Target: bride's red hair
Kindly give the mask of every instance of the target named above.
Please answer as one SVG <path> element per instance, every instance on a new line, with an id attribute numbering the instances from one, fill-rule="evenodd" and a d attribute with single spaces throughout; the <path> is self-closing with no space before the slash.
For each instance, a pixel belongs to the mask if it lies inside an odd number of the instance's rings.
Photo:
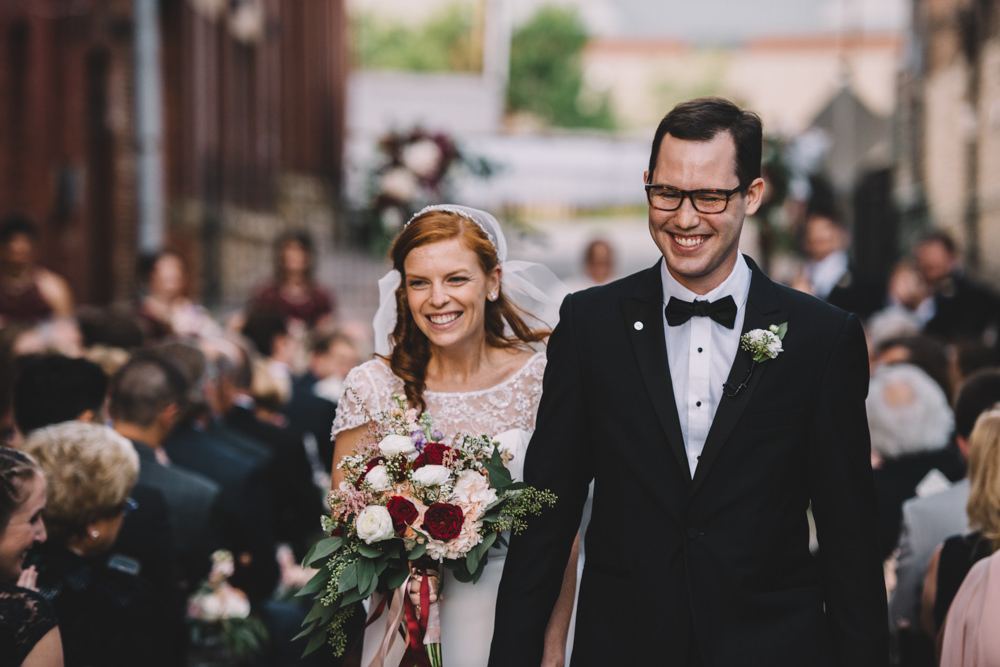
<path id="1" fill-rule="evenodd" d="M 476 253 L 483 271 L 488 275 L 499 264 L 496 249 L 483 230 L 476 224 L 463 216 L 446 211 L 434 210 L 413 219 L 402 231 L 392 246 L 389 255 L 394 267 L 401 274 L 400 284 L 395 293 L 396 305 L 396 324 L 391 336 L 392 350 L 390 355 L 381 357 L 389 363 L 394 374 L 403 380 L 405 394 L 409 404 L 419 411 L 427 409 L 423 396 L 426 385 L 426 371 L 430 356 L 429 340 L 416 324 L 409 309 L 406 297 L 404 262 L 409 253 L 418 247 L 459 237 L 470 250 Z M 523 347 L 546 340 L 550 331 L 531 329 L 520 315 L 516 306 L 506 300 L 501 286 L 497 300 L 485 302 L 484 325 L 487 345 L 497 348 Z"/>

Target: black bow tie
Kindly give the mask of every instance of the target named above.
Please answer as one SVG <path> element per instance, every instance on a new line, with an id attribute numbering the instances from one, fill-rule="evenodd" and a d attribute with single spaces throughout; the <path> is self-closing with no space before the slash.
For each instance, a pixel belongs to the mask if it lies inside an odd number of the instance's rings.
<path id="1" fill-rule="evenodd" d="M 737 312 L 737 306 L 732 296 L 726 296 L 714 302 L 696 300 L 689 302 L 671 297 L 665 310 L 668 326 L 678 326 L 688 321 L 693 316 L 707 316 L 729 329 L 734 328 Z"/>

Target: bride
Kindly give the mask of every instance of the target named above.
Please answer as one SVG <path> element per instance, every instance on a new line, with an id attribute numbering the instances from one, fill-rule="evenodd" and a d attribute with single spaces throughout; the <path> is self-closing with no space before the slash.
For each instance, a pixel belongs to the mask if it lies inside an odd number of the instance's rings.
<path id="1" fill-rule="evenodd" d="M 332 430 L 335 441 L 334 462 L 351 453 L 367 433 L 366 416 L 389 408 L 392 394 L 404 394 L 410 407 L 431 413 L 436 428 L 449 438 L 461 432 L 494 434 L 514 456 L 509 465 L 514 478 L 520 477 L 525 449 L 534 426 L 546 360 L 543 346 L 557 313 L 558 302 L 548 294 L 560 283 L 544 266 L 523 262 L 506 262 L 506 242 L 496 218 L 483 211 L 458 205 L 439 205 L 422 209 L 403 227 L 390 252 L 394 269 L 380 281 L 381 304 L 375 320 L 377 358 L 354 369 L 348 376 Z M 443 659 L 449 667 L 486 667 L 493 630 L 496 597 L 506 550 L 491 549 L 486 568 L 477 584 L 459 583 L 446 568 L 442 576 L 440 605 Z M 548 624 L 544 665 L 562 665 L 575 588 L 576 554 L 572 554 L 560 598 Z M 371 663 L 386 630 L 381 618 L 366 630 L 363 665 Z M 343 472 L 335 467 L 332 474 L 334 488 L 343 480 Z M 398 664 L 400 656 L 387 656 L 385 664 Z"/>

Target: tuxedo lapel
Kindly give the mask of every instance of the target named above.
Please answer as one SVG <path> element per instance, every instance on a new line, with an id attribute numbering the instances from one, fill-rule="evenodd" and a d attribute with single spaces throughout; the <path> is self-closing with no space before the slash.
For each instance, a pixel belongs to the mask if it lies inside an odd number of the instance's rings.
<path id="1" fill-rule="evenodd" d="M 682 470 L 687 473 L 689 468 L 672 386 L 663 327 L 663 294 L 659 263 L 645 272 L 634 295 L 623 300 L 624 325 L 627 329 L 646 390 L 652 402 L 659 422 L 670 447 Z"/>
<path id="2" fill-rule="evenodd" d="M 745 388 L 734 397 L 723 394 L 697 465 L 690 492 L 692 496 L 701 485 L 712 465 L 735 428 L 769 367 L 767 362 L 757 364 Z M 780 324 L 787 321 L 787 315 L 781 311 L 777 293 L 773 284 L 750 258 L 745 258 L 752 271 L 752 275 L 742 333 L 755 329 L 766 329 L 773 324 Z M 745 380 L 752 364 L 752 355 L 738 348 L 727 382 L 728 386 L 736 387 Z"/>

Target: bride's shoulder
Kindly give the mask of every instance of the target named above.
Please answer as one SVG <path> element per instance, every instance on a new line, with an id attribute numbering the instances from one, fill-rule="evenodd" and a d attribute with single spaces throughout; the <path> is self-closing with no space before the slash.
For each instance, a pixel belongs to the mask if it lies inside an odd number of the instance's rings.
<path id="1" fill-rule="evenodd" d="M 531 353 L 524 366 L 522 371 L 532 376 L 536 377 L 540 380 L 544 372 L 547 361 L 546 352 L 543 350 Z"/>
<path id="2" fill-rule="evenodd" d="M 402 383 L 394 374 L 388 364 L 382 360 L 377 358 L 365 362 L 352 369 L 348 374 L 345 380 L 345 390 L 352 390 L 358 393 L 365 394 L 382 393 L 385 389 Z"/>
<path id="3" fill-rule="evenodd" d="M 369 420 L 372 415 L 389 407 L 392 395 L 402 392 L 402 381 L 394 375 L 388 365 L 380 359 L 374 359 L 361 364 L 350 371 L 344 381 L 344 392 L 339 402 L 332 430 L 334 437 L 342 431 L 359 426 Z"/>
<path id="4" fill-rule="evenodd" d="M 508 376 L 512 379 L 519 378 L 536 379 L 540 382 L 545 371 L 546 360 L 545 351 L 519 350 L 513 355 L 510 360 L 512 371 Z"/>

